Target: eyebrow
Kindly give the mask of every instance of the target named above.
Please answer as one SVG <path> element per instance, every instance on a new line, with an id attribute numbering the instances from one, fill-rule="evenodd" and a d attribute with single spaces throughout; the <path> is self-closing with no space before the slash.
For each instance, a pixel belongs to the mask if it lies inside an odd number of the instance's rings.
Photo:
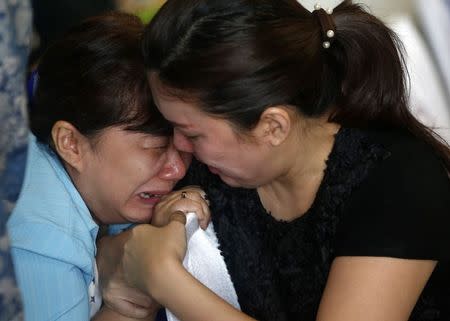
<path id="1" fill-rule="evenodd" d="M 169 120 L 169 121 L 173 126 L 180 127 L 184 129 L 187 129 L 192 127 L 192 125 L 186 124 L 182 124 L 172 121 Z"/>

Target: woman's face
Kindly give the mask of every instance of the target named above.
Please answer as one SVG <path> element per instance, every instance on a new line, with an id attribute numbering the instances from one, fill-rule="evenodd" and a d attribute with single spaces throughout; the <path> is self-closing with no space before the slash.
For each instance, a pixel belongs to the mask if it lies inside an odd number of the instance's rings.
<path id="1" fill-rule="evenodd" d="M 170 192 L 178 180 L 183 177 L 192 157 L 187 153 L 180 152 L 175 149 L 171 137 L 160 137 L 125 130 L 115 127 L 104 130 L 90 151 L 86 155 L 85 169 L 79 176 L 77 186 L 91 211 L 103 223 L 119 223 L 128 221 L 135 222 L 149 222 L 156 204 L 162 196 Z"/>
<path id="2" fill-rule="evenodd" d="M 272 172 L 268 163 L 270 149 L 263 144 L 258 143 L 257 139 L 244 139 L 237 134 L 228 121 L 210 116 L 203 112 L 194 104 L 172 97 L 168 96 L 161 92 L 159 85 L 153 86 L 150 79 L 154 100 L 160 111 L 174 126 L 174 144 L 178 150 L 191 153 L 200 161 L 207 165 L 212 173 L 219 175 L 224 182 L 231 186 L 252 188 L 262 185 L 271 179 Z"/>

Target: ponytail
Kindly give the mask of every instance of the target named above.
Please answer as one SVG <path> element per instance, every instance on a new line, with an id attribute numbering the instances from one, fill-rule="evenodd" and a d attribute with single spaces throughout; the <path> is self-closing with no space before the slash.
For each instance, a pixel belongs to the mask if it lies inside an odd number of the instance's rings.
<path id="1" fill-rule="evenodd" d="M 408 107 L 407 86 L 408 75 L 405 62 L 403 45 L 397 35 L 377 18 L 367 12 L 359 4 L 353 4 L 351 0 L 346 0 L 334 9 L 333 18 L 337 29 L 333 46 L 328 53 L 336 65 L 336 69 L 341 79 L 341 93 L 336 99 L 336 107 L 331 115 L 330 120 L 348 127 L 401 128 L 407 130 L 417 137 L 432 145 L 443 161 L 446 168 L 450 170 L 450 153 L 449 148 L 441 138 L 430 129 L 418 121 L 411 113 Z"/>
<path id="2" fill-rule="evenodd" d="M 372 125 L 399 126 L 405 125 L 397 118 L 407 104 L 405 76 L 405 68 L 402 45 L 396 34 L 375 17 L 362 9 L 360 5 L 354 4 L 347 0 L 335 8 L 333 15 L 337 31 L 334 46 L 329 52 L 335 61 L 338 71 L 341 75 L 341 94 L 337 99 L 336 103 L 339 107 L 334 114 L 333 119 L 344 125 L 363 127 Z"/>

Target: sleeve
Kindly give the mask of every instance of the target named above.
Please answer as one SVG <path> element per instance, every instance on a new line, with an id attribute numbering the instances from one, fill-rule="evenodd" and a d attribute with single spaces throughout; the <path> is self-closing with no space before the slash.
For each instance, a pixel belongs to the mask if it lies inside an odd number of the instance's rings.
<path id="1" fill-rule="evenodd" d="M 125 223 L 121 224 L 113 224 L 108 226 L 107 234 L 113 236 L 132 228 L 139 224 L 129 223 Z"/>
<path id="2" fill-rule="evenodd" d="M 13 248 L 11 252 L 12 254 L 19 286 L 21 290 L 25 313 L 26 320 L 31 321 L 57 321 L 89 320 L 89 312 L 88 291 L 85 284 L 81 270 L 70 264 L 21 249 Z"/>
<path id="3" fill-rule="evenodd" d="M 430 148 L 424 145 L 412 144 L 404 144 L 370 174 L 360 187 L 353 195 L 337 228 L 335 252 L 336 256 L 379 256 L 412 259 L 421 259 L 450 261 L 450 179 L 442 163 Z"/>

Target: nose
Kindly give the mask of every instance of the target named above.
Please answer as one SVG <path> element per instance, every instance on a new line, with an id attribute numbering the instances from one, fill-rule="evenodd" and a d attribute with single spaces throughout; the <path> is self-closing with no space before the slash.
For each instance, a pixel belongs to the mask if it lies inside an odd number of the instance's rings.
<path id="1" fill-rule="evenodd" d="M 194 150 L 193 145 L 188 138 L 177 130 L 177 128 L 174 128 L 174 134 L 173 139 L 175 147 L 180 151 L 181 151 L 189 153 L 193 153 Z"/>
<path id="2" fill-rule="evenodd" d="M 166 162 L 161 170 L 159 175 L 162 179 L 171 180 L 177 181 L 183 178 L 190 163 L 191 155 L 178 151 L 175 147 L 173 142 L 171 142 L 168 148 L 167 153 L 167 158 Z"/>

